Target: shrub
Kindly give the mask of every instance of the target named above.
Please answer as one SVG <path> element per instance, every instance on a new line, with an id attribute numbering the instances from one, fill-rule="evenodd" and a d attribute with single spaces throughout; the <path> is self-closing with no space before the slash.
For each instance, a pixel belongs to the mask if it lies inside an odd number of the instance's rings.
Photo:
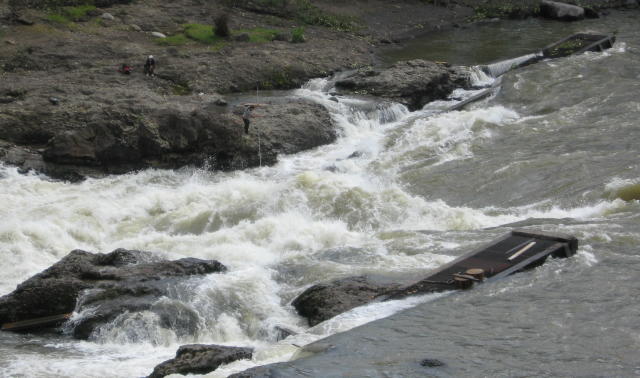
<path id="1" fill-rule="evenodd" d="M 306 41 L 305 39 L 304 32 L 304 27 L 298 27 L 294 29 L 293 28 L 291 42 L 294 43 L 302 43 Z"/>
<path id="2" fill-rule="evenodd" d="M 74 7 L 64 7 L 63 12 L 67 17 L 74 21 L 77 21 L 85 17 L 87 13 L 91 11 L 96 10 L 96 7 L 92 5 L 82 5 Z"/>
<path id="3" fill-rule="evenodd" d="M 214 21 L 215 29 L 215 35 L 219 37 L 226 38 L 230 36 L 231 34 L 230 29 L 228 24 L 229 20 L 229 16 L 225 13 L 216 17 Z"/>
<path id="4" fill-rule="evenodd" d="M 57 12 L 49 14 L 46 18 L 51 21 L 62 24 L 69 24 L 73 21 L 79 21 L 85 17 L 87 13 L 91 11 L 96 10 L 96 7 L 92 5 L 80 5 L 75 7 L 68 6 L 60 8 Z"/>

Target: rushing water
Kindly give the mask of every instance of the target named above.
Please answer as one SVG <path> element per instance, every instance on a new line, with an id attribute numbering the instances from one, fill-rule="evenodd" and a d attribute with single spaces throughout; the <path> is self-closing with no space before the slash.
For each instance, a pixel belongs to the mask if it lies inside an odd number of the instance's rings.
<path id="1" fill-rule="evenodd" d="M 338 346 L 323 357 L 299 361 L 311 376 L 511 376 L 640 376 L 639 279 L 640 201 L 640 167 L 637 144 L 640 140 L 640 12 L 615 12 L 607 18 L 578 24 L 549 24 L 538 20 L 484 25 L 494 32 L 483 34 L 483 44 L 504 39 L 505 29 L 518 36 L 482 61 L 458 53 L 477 47 L 478 40 L 457 41 L 458 32 L 441 36 L 459 49 L 440 50 L 443 57 L 421 56 L 464 64 L 479 63 L 526 54 L 576 29 L 618 30 L 618 44 L 605 54 L 592 53 L 534 65 L 505 75 L 498 95 L 459 112 L 436 114 L 446 103 L 438 102 L 412 113 L 398 104 L 375 104 L 359 99 L 329 100 L 330 80 L 317 79 L 289 95 L 314 100 L 328 107 L 342 135 L 336 143 L 296 155 L 282 157 L 277 165 L 229 174 L 196 170 L 162 171 L 152 170 L 70 184 L 17 173 L 16 168 L 0 166 L 0 278 L 0 294 L 10 293 L 18 283 L 56 262 L 74 248 L 105 253 L 119 247 L 154 251 L 167 258 L 195 257 L 219 260 L 230 268 L 229 273 L 190 279 L 161 301 L 178 303 L 199 317 L 197 330 L 185 334 L 162 328 L 153 313 L 122 316 L 84 342 L 53 334 L 23 335 L 0 333 L 0 375 L 30 377 L 128 377 L 148 375 L 156 364 L 173 356 L 179 345 L 196 342 L 255 347 L 254 359 L 230 364 L 209 375 L 217 378 L 257 365 L 291 359 L 301 345 L 410 308 L 392 317 L 331 338 Z M 400 279 L 414 278 L 516 227 L 568 232 L 580 239 L 579 253 L 571 259 L 551 261 L 538 269 L 458 295 L 426 296 L 362 307 L 309 329 L 291 308 L 290 301 L 309 285 L 335 278 L 368 273 Z M 447 367 L 425 370 L 416 363 L 429 356 L 447 362 Z M 300 333 L 277 343 L 275 326 L 291 328 Z M 524 46 L 535 37 L 540 41 L 525 51 Z"/>

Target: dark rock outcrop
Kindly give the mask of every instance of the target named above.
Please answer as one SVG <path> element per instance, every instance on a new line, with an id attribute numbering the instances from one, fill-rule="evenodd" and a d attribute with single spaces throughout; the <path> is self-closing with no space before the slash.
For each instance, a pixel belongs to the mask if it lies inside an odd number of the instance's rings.
<path id="1" fill-rule="evenodd" d="M 110 107 L 92 108 L 82 112 L 71 112 L 62 104 L 45 112 L 25 107 L 10 109 L 0 117 L 0 158 L 25 170 L 33 169 L 56 178 L 77 180 L 81 176 L 109 173 L 121 173 L 149 167 L 172 169 L 187 165 L 202 166 L 206 164 L 212 169 L 227 170 L 274 164 L 278 154 L 288 154 L 330 143 L 336 139 L 336 130 L 327 110 L 319 104 L 297 99 L 287 103 L 268 104 L 255 112 L 261 116 L 253 120 L 249 136 L 244 135 L 239 110 L 234 114 L 215 104 L 214 99 L 203 104 L 201 98 L 193 101 L 182 99 L 171 104 L 147 104 L 143 107 L 118 104 Z"/>
<path id="2" fill-rule="evenodd" d="M 371 302 L 378 297 L 394 289 L 396 285 L 378 283 L 366 276 L 345 278 L 324 284 L 314 285 L 306 290 L 295 299 L 292 304 L 299 314 L 308 319 L 310 325 L 313 326 L 319 323 L 351 309 Z"/>
<path id="3" fill-rule="evenodd" d="M 217 369 L 220 365 L 243 359 L 251 359 L 253 351 L 251 348 L 244 348 L 213 345 L 205 345 L 195 344 L 181 346 L 178 350 L 175 358 L 161 363 L 155 367 L 149 378 L 161 378 L 167 375 L 174 374 L 206 374 Z"/>
<path id="4" fill-rule="evenodd" d="M 158 298 L 166 293 L 168 284 L 185 277 L 226 271 L 225 266 L 214 260 L 204 260 L 189 258 L 172 261 L 154 260 L 152 253 L 132 250 L 118 249 L 108 254 L 96 254 L 80 250 L 74 250 L 54 265 L 19 285 L 14 292 L 0 298 L 0 324 L 5 323 L 72 312 L 74 309 L 80 311 L 89 307 L 96 309 L 75 323 L 74 336 L 80 338 L 87 338 L 96 327 L 109 321 L 126 311 L 133 312 L 149 309 Z"/>
<path id="5" fill-rule="evenodd" d="M 581 20 L 585 18 L 585 9 L 579 6 L 558 2 L 546 0 L 543 0 L 540 6 L 541 14 L 545 17 L 565 21 L 572 21 Z"/>
<path id="6" fill-rule="evenodd" d="M 370 68 L 362 69 L 343 79 L 337 81 L 336 86 L 342 93 L 370 95 L 378 96 L 404 104 L 412 110 L 418 109 L 432 101 L 446 98 L 454 89 L 462 87 L 469 87 L 469 78 L 467 72 L 460 68 L 418 59 L 409 61 L 399 62 L 386 69 L 374 69 Z"/>

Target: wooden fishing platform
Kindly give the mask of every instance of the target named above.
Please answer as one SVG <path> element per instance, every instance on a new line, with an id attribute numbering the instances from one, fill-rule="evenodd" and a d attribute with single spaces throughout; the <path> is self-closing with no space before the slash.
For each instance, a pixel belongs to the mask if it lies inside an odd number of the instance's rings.
<path id="1" fill-rule="evenodd" d="M 50 316 L 31 319 L 3 324 L 1 328 L 2 331 L 10 331 L 17 332 L 30 331 L 35 329 L 44 328 L 56 327 L 62 324 L 69 319 L 73 315 L 70 313 L 63 314 Z"/>
<path id="2" fill-rule="evenodd" d="M 603 51 L 612 47 L 615 42 L 615 35 L 606 35 L 587 33 L 577 33 L 572 35 L 543 48 L 542 51 L 544 58 L 554 58 L 563 57 L 575 54 L 580 54 L 589 51 Z"/>
<path id="3" fill-rule="evenodd" d="M 399 289 L 385 299 L 386 300 L 403 298 L 410 295 L 451 290 L 462 290 L 471 288 L 475 284 L 497 280 L 518 272 L 534 268 L 543 264 L 549 256 L 560 258 L 566 258 L 574 255 L 577 251 L 578 241 L 575 237 L 562 234 L 515 230 L 510 233 L 492 242 L 486 246 L 462 256 L 440 268 L 424 279 Z"/>
<path id="4" fill-rule="evenodd" d="M 610 34 L 601 34 L 586 32 L 584 33 L 576 33 L 553 43 L 536 52 L 518 57 L 494 62 L 480 66 L 481 69 L 490 76 L 497 77 L 515 69 L 534 64 L 546 59 L 552 59 L 575 55 L 590 51 L 603 51 L 610 48 L 614 45 L 616 39 L 614 35 Z"/>

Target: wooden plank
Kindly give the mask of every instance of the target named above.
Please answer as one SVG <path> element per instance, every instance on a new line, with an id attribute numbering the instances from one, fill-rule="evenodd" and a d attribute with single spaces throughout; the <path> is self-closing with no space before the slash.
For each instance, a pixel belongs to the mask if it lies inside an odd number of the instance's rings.
<path id="1" fill-rule="evenodd" d="M 515 230 L 483 247 L 464 255 L 441 267 L 423 279 L 399 289 L 384 300 L 404 298 L 409 295 L 466 288 L 474 285 L 471 284 L 496 280 L 518 272 L 536 267 L 544 263 L 549 256 L 564 258 L 574 255 L 578 247 L 578 242 L 575 237 L 564 234 Z M 484 279 L 480 280 L 475 277 L 478 273 L 481 268 Z M 474 282 L 464 282 L 466 279 Z"/>
<path id="2" fill-rule="evenodd" d="M 66 314 L 61 314 L 38 318 L 31 319 L 9 323 L 3 324 L 1 329 L 4 331 L 24 331 L 41 328 L 53 327 L 58 326 L 62 324 L 72 316 L 72 313 L 68 313 Z"/>

